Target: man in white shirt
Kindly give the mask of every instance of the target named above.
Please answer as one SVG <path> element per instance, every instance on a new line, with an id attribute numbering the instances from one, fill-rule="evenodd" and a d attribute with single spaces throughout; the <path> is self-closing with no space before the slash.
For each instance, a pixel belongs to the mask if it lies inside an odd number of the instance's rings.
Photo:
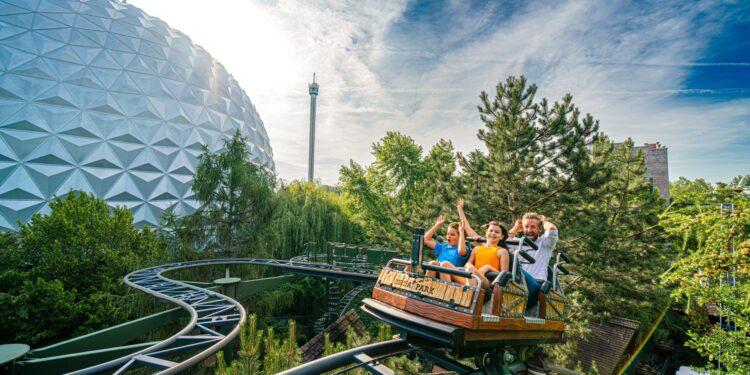
<path id="1" fill-rule="evenodd" d="M 531 212 L 525 214 L 521 220 L 517 220 L 514 227 L 508 231 L 510 236 L 515 238 L 518 231 L 523 231 L 524 235 L 535 242 L 538 246 L 538 250 L 528 252 L 535 258 L 535 263 L 531 264 L 524 264 L 524 269 L 536 279 L 542 282 L 547 280 L 548 265 L 555 247 L 558 241 L 558 228 L 554 224 L 544 220 L 544 216 Z M 542 237 L 538 236 L 543 229 Z"/>

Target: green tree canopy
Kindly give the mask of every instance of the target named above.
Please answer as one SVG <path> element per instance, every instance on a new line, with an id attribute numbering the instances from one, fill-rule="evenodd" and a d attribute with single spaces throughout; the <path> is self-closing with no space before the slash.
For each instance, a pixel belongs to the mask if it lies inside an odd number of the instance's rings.
<path id="1" fill-rule="evenodd" d="M 675 287 L 671 295 L 677 303 L 683 304 L 689 316 L 693 316 L 687 345 L 693 348 L 713 362 L 720 361 L 724 369 L 718 372 L 712 363 L 708 371 L 735 374 L 750 374 L 750 287 L 746 282 L 750 275 L 750 195 L 740 190 L 730 189 L 724 184 L 711 185 L 700 179 L 692 181 L 681 178 L 675 193 L 684 205 L 675 206 L 665 215 L 664 224 L 670 239 L 680 254 L 679 258 L 663 276 L 664 285 Z M 709 324 L 706 314 L 710 311 L 723 317 L 723 322 L 730 324 L 731 329 L 725 330 L 718 324 Z"/>
<path id="2" fill-rule="evenodd" d="M 14 321 L 13 325 L 3 324 L 0 334 L 5 340 L 26 342 L 33 345 L 102 328 L 129 318 L 134 307 L 117 310 L 118 306 L 132 304 L 132 300 L 120 303 L 127 290 L 121 279 L 129 272 L 164 261 L 166 257 L 165 247 L 153 231 L 148 228 L 138 229 L 133 226 L 131 211 L 125 207 L 109 208 L 104 201 L 84 192 L 72 192 L 51 202 L 49 215 L 35 214 L 28 223 L 21 224 L 19 233 L 2 233 L 0 252 L 0 297 L 3 301 L 0 313 L 0 319 L 5 322 Z"/>
<path id="3" fill-rule="evenodd" d="M 391 131 L 373 146 L 374 163 L 365 167 L 353 162 L 341 168 L 340 184 L 350 208 L 364 228 L 369 241 L 387 242 L 406 250 L 412 227 L 429 226 L 440 212 L 456 219 L 454 204 L 457 197 L 465 197 L 467 217 L 474 227 L 493 219 L 511 224 L 526 212 L 537 211 L 559 226 L 562 235 L 557 249 L 565 249 L 576 261 L 576 278 L 570 281 L 568 292 L 573 306 L 569 331 L 573 337 L 582 335 L 587 322 L 615 314 L 639 320 L 646 326 L 650 325 L 667 302 L 668 293 L 656 281 L 672 259 L 670 249 L 664 246 L 664 235 L 658 218 L 665 208 L 664 201 L 644 177 L 645 165 L 642 153 L 634 151 L 632 140 L 617 145 L 599 131 L 599 123 L 590 115 L 582 115 L 569 94 L 554 103 L 536 99 L 537 86 L 528 84 L 524 77 L 511 77 L 498 84 L 493 97 L 483 91 L 480 96 L 479 116 L 483 126 L 477 134 L 486 150 L 474 150 L 464 154 L 455 152 L 449 140 L 440 140 L 425 156 L 422 147 L 409 137 Z M 563 362 L 575 357 L 574 340 L 569 340 L 569 346 L 558 347 L 557 354 Z"/>

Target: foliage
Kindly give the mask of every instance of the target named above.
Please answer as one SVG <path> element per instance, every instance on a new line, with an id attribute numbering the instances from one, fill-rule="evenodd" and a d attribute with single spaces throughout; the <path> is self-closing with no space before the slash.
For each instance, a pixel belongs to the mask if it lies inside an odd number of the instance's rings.
<path id="1" fill-rule="evenodd" d="M 161 262 L 166 258 L 164 245 L 150 228 L 137 229 L 133 227 L 130 209 L 119 207 L 111 210 L 104 201 L 84 192 L 72 192 L 63 197 L 56 197 L 50 204 L 50 215 L 35 214 L 27 224 L 21 224 L 19 233 L 3 233 L 0 239 L 0 291 L 0 298 L 4 301 L 0 315 L 4 322 L 14 321 L 13 325 L 4 324 L 0 329 L 4 340 L 25 342 L 34 345 L 106 327 L 134 316 L 134 308 L 125 307 L 133 302 L 122 282 L 122 277 L 133 270 Z"/>
<path id="2" fill-rule="evenodd" d="M 241 328 L 240 337 L 240 347 L 237 353 L 238 359 L 233 361 L 228 367 L 226 363 L 222 352 L 217 353 L 217 366 L 215 374 L 219 375 L 252 374 L 274 374 L 296 366 L 301 363 L 301 352 L 297 345 L 296 332 L 296 325 L 294 321 L 289 321 L 287 338 L 281 341 L 275 338 L 273 328 L 268 328 L 264 337 L 264 331 L 257 328 L 257 316 L 253 313 Z"/>
<path id="3" fill-rule="evenodd" d="M 750 373 L 750 336 L 748 332 L 750 325 L 750 287 L 744 282 L 750 275 L 750 196 L 741 189 L 735 189 L 721 183 L 714 187 L 702 180 L 690 181 L 681 179 L 675 193 L 675 205 L 667 214 L 664 220 L 671 239 L 681 256 L 663 276 L 663 284 L 674 286 L 672 297 L 677 301 L 684 302 L 690 323 L 687 346 L 695 349 L 710 361 L 720 361 L 726 373 L 738 374 Z M 737 330 L 726 330 L 717 324 L 711 324 L 707 317 L 711 311 L 723 317 L 724 322 L 731 322 Z M 718 372 L 714 366 L 706 370 Z"/>
<path id="4" fill-rule="evenodd" d="M 590 115 L 582 115 L 569 94 L 554 103 L 535 99 L 537 86 L 528 84 L 524 77 L 511 77 L 498 84 L 493 97 L 483 91 L 480 96 L 479 115 L 484 126 L 477 134 L 487 151 L 475 150 L 465 154 L 455 153 L 449 140 L 440 140 L 426 156 L 413 139 L 392 131 L 373 145 L 374 162 L 366 168 L 353 162 L 341 168 L 340 184 L 347 206 L 362 226 L 369 241 L 388 242 L 391 247 L 406 249 L 412 228 L 431 224 L 438 213 L 456 219 L 453 203 L 457 197 L 465 197 L 467 217 L 474 227 L 493 219 L 512 223 L 528 211 L 539 211 L 562 230 L 558 247 L 574 257 L 578 276 L 568 283 L 568 296 L 571 301 L 571 315 L 568 333 L 571 338 L 585 336 L 587 321 L 604 319 L 614 314 L 641 321 L 644 327 L 650 327 L 667 301 L 667 293 L 656 281 L 672 259 L 670 248 L 664 246 L 664 234 L 658 220 L 664 209 L 664 201 L 644 177 L 645 165 L 642 153 L 634 151 L 632 140 L 617 145 L 599 131 L 599 123 Z M 557 346 L 552 354 L 562 363 L 570 363 L 575 356 L 575 340 L 570 339 L 566 345 Z"/>
<path id="5" fill-rule="evenodd" d="M 350 160 L 349 166 L 342 166 L 340 174 L 345 200 L 354 216 L 366 229 L 365 235 L 368 241 L 387 245 L 401 244 L 408 240 L 411 228 L 415 227 L 425 220 L 428 214 L 437 214 L 424 209 L 429 197 L 443 197 L 451 200 L 450 196 L 432 194 L 439 188 L 441 179 L 451 179 L 452 171 L 456 169 L 451 142 L 441 140 L 426 157 L 422 157 L 422 148 L 411 138 L 396 132 L 388 132 L 384 139 L 372 145 L 375 161 L 367 169 Z"/>
<path id="6" fill-rule="evenodd" d="M 254 297 L 249 308 L 261 317 L 261 322 L 268 326 L 276 326 L 278 320 L 274 318 L 280 315 L 298 317 L 302 323 L 298 328 L 298 337 L 304 340 L 312 336 L 312 324 L 324 311 L 318 307 L 327 305 L 327 296 L 324 281 L 318 278 L 308 277 L 303 277 L 278 289 L 266 292 Z"/>
<path id="7" fill-rule="evenodd" d="M 324 348 L 323 357 L 372 343 L 369 333 L 366 332 L 360 336 L 354 331 L 352 327 L 348 327 L 347 329 L 345 342 L 335 343 L 331 341 L 328 333 L 324 333 Z M 408 357 L 401 355 L 402 356 L 389 357 L 381 361 L 386 366 L 398 374 L 421 374 L 419 361 L 409 359 Z M 381 323 L 379 327 L 379 332 L 378 336 L 374 342 L 380 342 L 392 339 L 391 329 L 388 325 Z M 360 367 L 358 367 L 350 371 L 346 374 L 361 375 L 369 374 L 366 370 Z M 327 374 L 333 374 L 343 370 L 343 368 L 326 373 Z"/>
<path id="8" fill-rule="evenodd" d="M 246 138 L 237 130 L 232 138 L 226 140 L 222 151 L 213 153 L 205 146 L 199 158 L 195 176 L 192 187 L 197 199 L 201 202 L 201 207 L 194 217 L 199 220 L 208 230 L 201 233 L 209 236 L 215 246 L 226 254 L 241 254 L 240 249 L 259 249 L 262 245 L 257 242 L 257 234 L 265 230 L 273 209 L 271 197 L 275 183 L 274 176 L 266 169 L 250 161 Z"/>
<path id="9" fill-rule="evenodd" d="M 305 243 L 314 243 L 320 247 L 328 241 L 347 242 L 356 242 L 359 237 L 359 228 L 350 218 L 351 214 L 342 207 L 339 195 L 313 183 L 295 182 L 279 186 L 271 173 L 249 161 L 246 140 L 237 132 L 232 139 L 226 141 L 224 150 L 214 153 L 205 150 L 200 157 L 193 186 L 202 208 L 193 214 L 180 217 L 167 210 L 163 218 L 163 236 L 168 239 L 179 259 L 189 259 L 232 255 L 246 257 L 288 259 L 301 253 Z"/>

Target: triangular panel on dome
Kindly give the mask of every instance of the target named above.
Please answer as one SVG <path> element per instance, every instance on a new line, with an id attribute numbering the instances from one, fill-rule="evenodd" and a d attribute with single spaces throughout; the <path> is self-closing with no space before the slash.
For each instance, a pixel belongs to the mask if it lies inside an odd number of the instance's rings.
<path id="1" fill-rule="evenodd" d="M 22 27 L 11 25 L 6 23 L 2 23 L 2 27 L 0 27 L 0 41 L 3 41 L 7 39 L 10 39 L 20 34 L 28 31 L 28 29 Z"/>
<path id="2" fill-rule="evenodd" d="M 180 146 L 171 139 L 167 138 L 160 138 L 158 141 L 153 143 L 154 149 L 165 154 L 171 154 L 172 152 L 177 150 Z"/>
<path id="3" fill-rule="evenodd" d="M 74 19 L 73 14 L 69 13 L 62 13 L 50 14 L 45 12 L 41 12 L 37 11 L 35 14 L 36 16 L 33 23 L 33 30 L 54 29 L 69 27 Z"/>
<path id="4" fill-rule="evenodd" d="M 7 129 L 11 129 L 24 131 L 35 132 L 41 132 L 45 133 L 49 132 L 49 130 L 41 127 L 32 122 L 25 119 L 18 121 L 12 121 L 14 122 L 9 121 L 3 124 L 0 124 L 0 128 Z"/>
<path id="5" fill-rule="evenodd" d="M 166 116 L 167 116 L 172 107 L 178 106 L 177 101 L 169 98 L 162 97 L 158 98 L 149 96 L 147 99 L 160 118 L 166 120 Z M 161 87 L 161 82 L 157 84 Z"/>
<path id="6" fill-rule="evenodd" d="M 136 136 L 144 144 L 152 144 L 156 138 L 160 138 L 164 136 L 165 132 L 164 127 L 164 122 L 160 120 L 140 119 L 130 119 L 127 124 L 128 132 Z"/>
<path id="7" fill-rule="evenodd" d="M 92 155 L 88 157 L 81 162 L 82 166 L 86 168 L 87 171 L 92 171 L 94 167 L 99 170 L 108 169 L 114 171 L 122 171 L 123 167 L 120 165 L 118 165 L 120 161 L 113 157 L 108 158 L 103 155 Z"/>
<path id="8" fill-rule="evenodd" d="M 93 47 L 75 45 L 72 47 L 74 51 L 81 59 L 87 66 L 103 49 L 97 46 Z"/>
<path id="9" fill-rule="evenodd" d="M 204 112 L 204 107 L 198 105 L 194 105 L 182 102 L 180 102 L 180 105 L 184 114 L 188 120 L 192 124 L 198 124 L 202 119 L 208 117 L 201 117 Z"/>
<path id="10" fill-rule="evenodd" d="M 144 40 L 142 40 L 139 50 L 138 49 L 139 54 L 151 57 L 158 59 L 167 59 L 167 53 L 168 47 L 163 46 L 155 43 Z"/>
<path id="11" fill-rule="evenodd" d="M 104 87 L 111 90 L 112 86 L 121 74 L 123 74 L 120 69 L 116 69 L 101 67 L 96 67 L 93 63 L 89 68 L 93 73 L 97 79 L 100 84 Z M 108 52 L 103 51 L 99 56 L 103 55 L 108 56 Z M 113 66 L 117 65 L 113 63 L 111 64 L 103 64 L 101 65 Z"/>
<path id="12" fill-rule="evenodd" d="M 179 197 L 183 199 L 187 196 L 192 196 L 192 187 L 193 175 L 168 175 L 170 187 L 171 185 L 170 191 L 172 191 Z"/>
<path id="13" fill-rule="evenodd" d="M 69 165 L 59 165 L 37 164 L 30 163 L 32 164 L 27 164 L 27 172 L 34 182 L 36 186 L 38 186 L 46 198 L 51 197 L 54 193 L 58 191 L 60 185 L 67 180 L 74 171 L 76 167 Z"/>
<path id="14" fill-rule="evenodd" d="M 166 30 L 160 27 L 147 26 L 144 31 L 143 35 L 143 39 L 155 44 L 163 46 L 169 46 L 169 36 L 164 34 Z"/>
<path id="15" fill-rule="evenodd" d="M 121 5 L 117 2 L 110 1 L 102 2 L 86 1 L 88 2 L 82 2 L 78 13 L 82 15 L 111 19 L 117 14 L 116 9 Z"/>
<path id="16" fill-rule="evenodd" d="M 134 170 L 164 174 L 168 167 L 168 165 L 164 156 L 157 153 L 149 146 L 145 146 L 142 152 L 134 158 L 129 168 L 129 169 Z M 141 177 L 150 180 L 151 178 L 147 176 Z"/>
<path id="17" fill-rule="evenodd" d="M 61 144 L 65 147 L 68 153 L 79 163 L 80 163 L 90 156 L 100 152 L 100 148 L 104 147 L 102 142 L 100 139 L 79 137 L 80 136 L 74 136 L 60 135 Z"/>
<path id="18" fill-rule="evenodd" d="M 5 123 L 7 119 L 22 110 L 26 106 L 25 102 L 12 101 L 8 100 L 2 100 L 3 96 L 2 90 L 0 90 L 0 126 Z"/>
<path id="19" fill-rule="evenodd" d="M 81 115 L 81 111 L 76 108 L 69 108 L 56 106 L 52 106 L 38 103 L 33 103 L 28 106 L 28 112 L 27 119 L 32 119 L 32 122 L 47 131 L 53 133 L 61 131 L 63 129 L 68 129 L 67 124 Z"/>
<path id="20" fill-rule="evenodd" d="M 78 9 L 78 4 L 75 2 L 66 1 L 54 2 L 47 1 L 43 1 L 38 3 L 37 7 L 35 8 L 37 12 L 42 13 L 75 13 Z"/>
<path id="21" fill-rule="evenodd" d="M 105 47 L 108 51 L 112 51 L 114 56 L 118 56 L 113 52 L 119 52 L 127 54 L 129 58 L 120 60 L 119 58 L 118 60 L 120 64 L 126 64 L 130 62 L 135 55 L 135 50 L 128 44 L 124 43 L 117 35 L 109 33 L 105 42 Z"/>
<path id="22" fill-rule="evenodd" d="M 32 163 L 54 165 L 74 165 L 76 161 L 68 152 L 66 148 L 61 143 L 59 139 L 55 136 L 48 136 L 43 143 L 27 156 L 27 163 Z"/>
<path id="23" fill-rule="evenodd" d="M 102 30 L 109 30 L 112 23 L 112 19 L 107 15 L 102 14 L 101 16 L 98 16 L 86 14 L 82 14 L 81 16 L 91 23 L 96 25 Z"/>
<path id="24" fill-rule="evenodd" d="M 181 100 L 186 91 L 189 96 L 190 92 L 189 86 L 185 83 L 181 81 L 169 78 L 164 76 L 160 73 L 159 79 L 160 79 L 171 95 L 169 95 L 176 99 Z M 159 62 L 160 66 L 163 65 L 168 65 L 163 62 Z M 160 71 L 164 71 L 164 69 L 160 68 Z"/>
<path id="25" fill-rule="evenodd" d="M 5 69 L 10 70 L 31 60 L 38 58 L 36 54 L 27 52 L 16 48 L 12 48 L 6 44 L 0 49 L 0 60 Z"/>
<path id="26" fill-rule="evenodd" d="M 0 209 L 0 229 L 14 231 L 18 229 L 16 221 L 16 215 L 14 211 L 8 210 L 4 212 Z M 6 217 L 6 214 L 10 214 L 11 218 Z"/>
<path id="27" fill-rule="evenodd" d="M 132 172 L 132 177 L 134 181 L 135 181 L 140 193 L 144 198 L 153 195 L 159 185 L 161 180 L 165 179 L 164 173 L 142 172 Z"/>
<path id="28" fill-rule="evenodd" d="M 96 31 L 108 31 L 108 29 L 104 27 L 101 23 L 93 22 L 88 18 L 79 16 L 80 17 L 76 17 L 73 25 L 77 28 L 88 29 Z"/>
<path id="29" fill-rule="evenodd" d="M 106 90 L 106 87 L 101 84 L 97 76 L 93 72 L 90 68 L 84 68 L 75 73 L 68 76 L 63 79 L 64 82 L 69 83 L 76 85 L 102 90 Z"/>
<path id="30" fill-rule="evenodd" d="M 12 148 L 19 159 L 23 160 L 35 149 L 44 142 L 44 140 L 48 135 L 45 133 L 29 132 L 10 129 L 0 128 L 0 137 Z"/>
<path id="31" fill-rule="evenodd" d="M 81 65 L 86 65 L 87 62 L 81 58 L 79 54 L 75 51 L 74 47 L 70 45 L 64 45 L 59 48 L 49 51 L 44 54 L 45 57 Z"/>
<path id="32" fill-rule="evenodd" d="M 32 29 L 34 17 L 34 13 L 28 12 L 30 13 L 5 14 L 0 14 L 0 23 L 4 23 L 28 29 Z"/>
<path id="33" fill-rule="evenodd" d="M 83 107 L 81 100 L 82 98 L 78 95 L 73 95 L 65 86 L 65 84 L 53 84 L 55 85 L 43 91 L 36 91 L 39 92 L 43 92 L 36 98 L 34 98 L 36 102 L 58 106 L 79 109 Z"/>
<path id="34" fill-rule="evenodd" d="M 120 74 L 110 88 L 110 90 L 115 91 L 124 92 L 134 94 L 143 94 L 143 90 L 138 86 L 130 75 L 135 73 L 121 72 Z M 126 108 L 126 112 L 132 112 L 128 111 Z"/>
<path id="35" fill-rule="evenodd" d="M 19 221 L 22 222 L 28 222 L 33 215 L 46 205 L 46 200 L 38 200 L 0 200 L 0 215 L 9 219 L 13 218 L 13 222 Z"/>
<path id="36" fill-rule="evenodd" d="M 125 168 L 129 168 L 132 164 L 134 159 L 143 151 L 144 146 L 140 144 L 125 142 L 112 142 L 108 142 L 108 143 L 117 158 Z"/>
<path id="37" fill-rule="evenodd" d="M 101 97 L 94 99 L 87 103 L 88 107 L 87 109 L 91 111 L 106 113 L 114 115 L 124 116 L 123 111 L 120 107 L 116 100 L 109 94 L 106 94 Z"/>
<path id="38" fill-rule="evenodd" d="M 10 37 L 4 38 L 3 42 L 6 44 L 18 46 L 23 46 L 27 51 L 32 52 L 36 54 L 40 53 L 39 49 L 36 44 L 33 35 L 33 31 L 25 31 L 27 32 L 19 33 Z"/>
<path id="39" fill-rule="evenodd" d="M 53 39 L 34 31 L 32 38 L 33 37 L 35 45 L 36 45 L 40 55 L 46 54 L 48 52 L 56 49 L 60 47 L 66 43 Z"/>
<path id="40" fill-rule="evenodd" d="M 74 169 L 70 175 L 64 182 L 59 185 L 54 194 L 59 197 L 63 197 L 70 193 L 71 190 L 82 190 L 88 192 L 93 192 L 93 190 L 85 176 L 83 172 L 78 169 Z"/>
<path id="41" fill-rule="evenodd" d="M 73 38 L 77 40 L 85 38 L 90 42 L 81 42 L 87 44 L 80 44 L 89 47 L 106 47 L 107 42 L 107 38 L 110 34 L 105 31 L 101 31 L 81 29 L 75 29 L 80 34 L 71 33 L 71 44 L 78 44 L 72 42 Z"/>
<path id="42" fill-rule="evenodd" d="M 49 40 L 53 40 L 54 41 L 66 45 L 73 27 L 62 27 L 64 28 L 47 29 L 39 30 L 35 30 L 35 34 L 41 35 L 45 37 Z M 50 45 L 48 50 L 45 45 L 45 50 L 44 54 L 58 47 Z"/>
<path id="43" fill-rule="evenodd" d="M 9 70 L 9 73 L 49 80 L 57 80 L 57 77 L 55 77 L 55 73 L 47 64 L 42 57 L 30 60 L 23 64 L 17 66 Z"/>
<path id="44" fill-rule="evenodd" d="M 82 170 L 94 192 L 99 197 L 104 197 L 109 190 L 111 186 L 124 172 L 122 169 L 105 168 L 87 167 L 83 167 Z"/>
<path id="45" fill-rule="evenodd" d="M 126 18 L 121 18 L 113 21 L 109 32 L 128 37 L 132 39 L 139 39 L 140 43 L 140 38 L 143 32 L 143 28 L 139 26 L 128 23 Z"/>
<path id="46" fill-rule="evenodd" d="M 197 163 L 197 159 L 192 155 L 185 151 L 181 151 L 177 153 L 168 168 L 170 175 L 176 170 L 184 166 L 190 167 L 194 167 Z"/>
<path id="47" fill-rule="evenodd" d="M 14 2 L 13 4 L 6 2 L 0 2 L 0 14 L 9 15 L 21 14 L 28 13 L 34 10 L 35 8 L 29 6 L 23 2 Z"/>
<path id="48" fill-rule="evenodd" d="M 17 168 L 13 169 L 9 176 L 3 180 L 2 184 L 0 184 L 0 199 L 16 199 L 20 200 L 39 199 L 45 199 L 45 194 L 35 183 L 24 166 L 20 166 Z"/>
<path id="49" fill-rule="evenodd" d="M 204 145 L 208 146 L 210 150 L 213 146 L 213 140 L 210 135 L 206 136 L 204 132 L 199 132 L 197 128 L 193 128 L 185 132 L 187 137 L 182 143 L 184 149 L 192 150 L 197 151 L 202 151 Z"/>
<path id="50" fill-rule="evenodd" d="M 147 72 L 143 73 L 132 71 L 126 72 L 144 95 L 153 96 L 162 96 L 161 85 L 157 77 L 152 74 Z"/>
<path id="51" fill-rule="evenodd" d="M 145 200 L 140 191 L 136 183 L 128 173 L 123 173 L 120 178 L 113 182 L 104 197 L 108 201 L 143 201 Z"/>
<path id="52" fill-rule="evenodd" d="M 71 32 L 70 36 L 69 43 L 75 46 L 87 47 L 92 48 L 99 48 L 103 47 L 106 41 L 107 33 L 103 31 L 88 30 L 79 28 L 74 28 Z"/>
<path id="53" fill-rule="evenodd" d="M 162 209 L 158 206 L 151 203 L 147 203 L 142 206 L 144 207 L 143 211 L 142 222 L 135 224 L 140 227 L 146 225 L 150 227 L 154 227 L 155 223 L 159 223 L 161 215 Z"/>
<path id="54" fill-rule="evenodd" d="M 0 139 L 0 163 L 3 166 L 0 166 L 0 182 L 8 165 L 4 165 L 9 161 L 12 166 L 20 160 L 20 159 L 13 150 L 4 140 Z"/>
<path id="55" fill-rule="evenodd" d="M 130 36 L 119 34 L 113 33 L 109 35 L 114 37 L 126 47 L 128 51 L 135 53 L 137 52 L 140 45 L 140 39 L 136 38 L 128 37 Z"/>

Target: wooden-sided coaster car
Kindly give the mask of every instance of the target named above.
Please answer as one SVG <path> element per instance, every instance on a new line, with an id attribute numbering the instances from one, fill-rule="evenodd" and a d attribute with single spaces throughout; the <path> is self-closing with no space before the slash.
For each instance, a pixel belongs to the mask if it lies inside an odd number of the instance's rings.
<path id="1" fill-rule="evenodd" d="M 514 267 L 514 272 L 488 273 L 488 279 L 494 280 L 487 292 L 480 287 L 463 285 L 426 276 L 422 271 L 426 269 L 468 278 L 477 278 L 470 273 L 459 269 L 449 269 L 421 262 L 421 256 L 415 261 L 392 259 L 381 272 L 374 288 L 372 298 L 364 299 L 362 308 L 365 312 L 399 329 L 402 336 L 414 341 L 426 341 L 433 345 L 450 348 L 458 356 L 471 355 L 475 349 L 492 348 L 504 345 L 518 346 L 560 342 L 564 340 L 565 325 L 563 318 L 565 299 L 561 290 L 550 290 L 546 296 L 541 293 L 539 313 L 534 312 L 532 316 L 525 315 L 528 293 L 523 274 Z"/>

